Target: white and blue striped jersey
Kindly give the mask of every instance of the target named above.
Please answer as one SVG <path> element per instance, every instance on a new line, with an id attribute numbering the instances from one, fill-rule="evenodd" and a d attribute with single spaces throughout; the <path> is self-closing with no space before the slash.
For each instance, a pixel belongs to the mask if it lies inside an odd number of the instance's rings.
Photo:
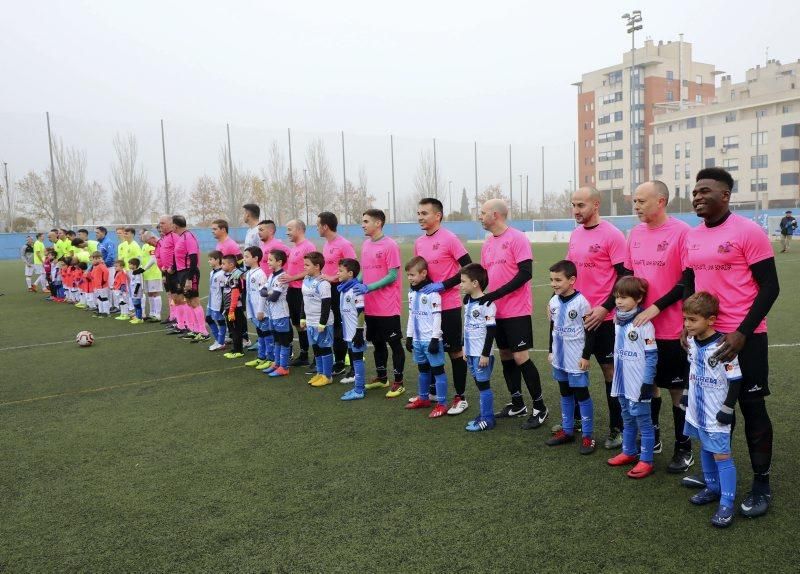
<path id="1" fill-rule="evenodd" d="M 363 312 L 364 304 L 364 296 L 357 294 L 352 288 L 340 294 L 340 310 L 342 325 L 342 334 L 344 341 L 351 342 L 358 327 L 359 316 L 359 312 Z"/>
<path id="2" fill-rule="evenodd" d="M 222 291 L 224 280 L 224 273 L 221 268 L 219 268 L 210 270 L 209 281 L 209 292 L 207 306 L 207 310 L 221 312 L 222 302 Z"/>
<path id="3" fill-rule="evenodd" d="M 464 351 L 466 356 L 477 357 L 482 356 L 486 338 L 487 327 L 496 326 L 496 307 L 494 303 L 480 303 L 468 296 L 464 309 Z"/>
<path id="4" fill-rule="evenodd" d="M 641 386 L 645 382 L 646 370 L 646 352 L 657 352 L 654 327 L 649 321 L 640 327 L 635 327 L 632 320 L 625 325 L 621 325 L 615 322 L 614 372 L 611 395 L 617 397 L 621 396 L 633 401 L 638 401 L 641 393 Z"/>
<path id="5" fill-rule="evenodd" d="M 284 284 L 279 281 L 279 277 L 285 272 L 281 270 L 270 275 L 265 284 L 268 293 L 267 306 L 267 313 L 269 317 L 273 321 L 286 318 L 290 316 L 289 308 L 287 300 L 287 292 L 289 284 Z M 270 299 L 276 291 L 280 295 L 274 303 Z"/>
<path id="6" fill-rule="evenodd" d="M 573 295 L 565 299 L 555 294 L 549 301 L 548 307 L 550 319 L 553 323 L 552 338 L 552 366 L 565 372 L 579 374 L 583 372 L 579 367 L 579 361 L 582 357 L 585 345 L 586 336 L 583 319 L 591 310 L 591 306 L 588 301 L 581 293 L 576 291 Z"/>
<path id="7" fill-rule="evenodd" d="M 738 357 L 729 362 L 718 361 L 712 357 L 719 347 L 719 339 L 722 334 L 717 334 L 711 341 L 703 345 L 699 344 L 693 337 L 688 337 L 689 384 L 688 395 L 688 404 L 686 412 L 686 421 L 697 428 L 710 432 L 731 433 L 731 425 L 720 424 L 716 419 L 716 415 L 722 406 L 727 396 L 729 383 L 742 378 Z"/>
<path id="8" fill-rule="evenodd" d="M 411 289 L 408 295 L 409 312 L 407 330 L 407 336 L 412 338 L 416 341 L 429 341 L 434 338 L 442 339 L 441 324 L 441 296 L 437 293 L 424 294 Z"/>
<path id="9" fill-rule="evenodd" d="M 266 284 L 267 276 L 259 266 L 248 270 L 245 277 L 246 293 L 246 316 L 250 319 L 256 318 L 259 313 L 266 315 L 266 299 L 260 295 L 261 288 Z"/>
<path id="10" fill-rule="evenodd" d="M 331 309 L 327 318 L 322 319 L 321 316 L 322 299 L 331 298 L 331 284 L 319 275 L 315 277 L 307 276 L 303 279 L 302 290 L 304 309 L 307 325 L 314 325 L 322 324 L 327 325 L 333 325 L 333 314 Z"/>

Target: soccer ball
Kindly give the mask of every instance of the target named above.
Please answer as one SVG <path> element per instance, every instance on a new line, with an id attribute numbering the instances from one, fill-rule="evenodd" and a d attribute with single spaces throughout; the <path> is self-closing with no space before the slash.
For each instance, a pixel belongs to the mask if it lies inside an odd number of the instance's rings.
<path id="1" fill-rule="evenodd" d="M 94 341 L 94 338 L 92 333 L 88 331 L 82 331 L 77 334 L 76 339 L 77 344 L 82 347 L 87 347 L 92 345 Z"/>

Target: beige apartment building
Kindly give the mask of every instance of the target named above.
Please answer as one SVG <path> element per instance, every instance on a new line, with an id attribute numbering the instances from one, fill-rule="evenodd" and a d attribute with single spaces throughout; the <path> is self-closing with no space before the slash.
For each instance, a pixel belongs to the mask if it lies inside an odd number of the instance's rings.
<path id="1" fill-rule="evenodd" d="M 758 203 L 761 209 L 797 206 L 800 197 L 800 61 L 786 64 L 771 59 L 764 65 L 749 69 L 743 82 L 732 83 L 730 75 L 723 75 L 714 99 L 708 102 L 689 102 L 681 108 L 676 105 L 657 105 L 653 122 L 653 136 L 649 144 L 653 178 L 663 180 L 675 195 L 689 199 L 697 171 L 703 167 L 718 166 L 729 170 L 736 181 L 731 201 L 734 206 L 753 207 Z"/>
<path id="2" fill-rule="evenodd" d="M 713 65 L 694 61 L 692 55 L 692 43 L 681 41 L 655 42 L 647 40 L 642 48 L 624 53 L 621 62 L 609 67 L 583 74 L 581 81 L 575 84 L 578 89 L 578 185 L 593 185 L 611 200 L 604 201 L 604 211 L 611 215 L 631 213 L 630 193 L 638 184 L 651 178 L 651 144 L 655 114 L 672 105 L 702 105 L 711 103 L 715 96 L 715 69 Z M 632 63 L 635 81 L 631 82 Z"/>

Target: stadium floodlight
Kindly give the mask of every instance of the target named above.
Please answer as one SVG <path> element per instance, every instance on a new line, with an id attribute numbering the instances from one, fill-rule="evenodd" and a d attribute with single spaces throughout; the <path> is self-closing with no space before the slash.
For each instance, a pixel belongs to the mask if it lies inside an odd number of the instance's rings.
<path id="1" fill-rule="evenodd" d="M 627 27 L 627 31 L 631 36 L 630 100 L 629 104 L 630 170 L 630 184 L 631 208 L 634 212 L 633 201 L 633 193 L 639 182 L 639 176 L 638 172 L 640 159 L 639 148 L 642 144 L 642 138 L 635 137 L 640 130 L 637 119 L 636 96 L 640 81 L 636 73 L 635 60 L 635 32 L 643 28 L 641 10 L 633 10 L 632 12 L 623 14 L 622 17 Z"/>

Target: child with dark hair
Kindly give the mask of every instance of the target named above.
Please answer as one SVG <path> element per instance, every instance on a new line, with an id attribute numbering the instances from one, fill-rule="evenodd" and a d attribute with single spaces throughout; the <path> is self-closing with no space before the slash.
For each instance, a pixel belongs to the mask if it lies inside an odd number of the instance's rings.
<path id="1" fill-rule="evenodd" d="M 227 328 L 224 316 L 222 314 L 222 293 L 224 274 L 221 267 L 223 254 L 219 251 L 215 250 L 208 253 L 208 261 L 210 270 L 209 279 L 209 294 L 207 303 L 206 318 L 206 322 L 213 338 L 214 342 L 210 345 L 208 350 L 213 352 L 221 349 L 225 347 L 225 340 Z"/>
<path id="2" fill-rule="evenodd" d="M 307 383 L 314 387 L 321 387 L 333 382 L 332 374 L 333 368 L 333 320 L 331 290 L 331 284 L 323 278 L 321 271 L 325 262 L 322 253 L 314 251 L 304 255 L 304 268 L 305 276 L 302 283 L 303 306 L 305 314 L 305 327 L 309 345 L 313 347 L 317 373 Z"/>
<path id="3" fill-rule="evenodd" d="M 648 321 L 637 328 L 632 320 L 641 312 L 640 305 L 647 293 L 648 283 L 644 278 L 625 276 L 618 280 L 614 288 L 616 306 L 614 360 L 614 373 L 611 395 L 619 398 L 624 426 L 622 452 L 607 461 L 610 466 L 624 466 L 639 461 L 626 475 L 637 480 L 646 477 L 654 472 L 653 455 L 655 433 L 652 421 L 650 403 L 658 358 L 654 326 Z M 638 430 L 641 436 L 641 454 L 637 457 L 636 438 Z"/>
<path id="4" fill-rule="evenodd" d="M 242 292 L 244 291 L 243 278 L 237 267 L 237 257 L 233 255 L 224 255 L 222 259 L 222 269 L 224 273 L 222 288 L 222 312 L 227 322 L 227 330 L 232 340 L 232 350 L 223 356 L 227 359 L 236 359 L 244 356 L 242 331 L 245 320 L 242 303 Z"/>
<path id="5" fill-rule="evenodd" d="M 341 400 L 346 401 L 363 399 L 365 395 L 365 369 L 363 356 L 366 349 L 363 324 L 364 296 L 356 292 L 354 288 L 358 282 L 357 278 L 361 269 L 358 260 L 351 258 L 344 258 L 339 261 L 338 268 L 338 276 L 339 282 L 336 288 L 340 292 L 339 302 L 342 325 L 342 339 L 347 343 L 354 373 L 354 387 L 341 396 Z"/>
<path id="6" fill-rule="evenodd" d="M 140 259 L 136 257 L 131 257 L 128 262 L 129 269 L 131 273 L 130 278 L 130 290 L 132 303 L 135 314 L 129 323 L 136 324 L 143 323 L 142 301 L 143 291 L 143 283 L 142 274 L 137 272 L 141 264 Z"/>
<path id="7" fill-rule="evenodd" d="M 285 272 L 284 267 L 287 261 L 287 253 L 282 249 L 275 248 L 269 251 L 268 264 L 271 272 L 259 294 L 266 299 L 266 309 L 273 340 L 273 352 L 274 363 L 261 371 L 271 377 L 281 377 L 289 374 L 289 360 L 293 335 L 287 298 L 289 285 L 280 281 L 281 277 Z"/>

